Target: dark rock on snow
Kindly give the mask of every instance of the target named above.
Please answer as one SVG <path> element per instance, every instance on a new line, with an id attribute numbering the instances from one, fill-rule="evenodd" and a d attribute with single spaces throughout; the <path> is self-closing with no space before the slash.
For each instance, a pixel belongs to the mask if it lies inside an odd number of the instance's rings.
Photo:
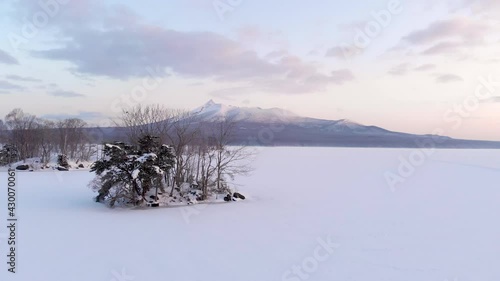
<path id="1" fill-rule="evenodd" d="M 244 200 L 245 200 L 246 197 L 241 194 L 237 192 L 236 191 L 233 195 L 234 198 L 238 198 Z"/>
<path id="2" fill-rule="evenodd" d="M 16 167 L 16 170 L 19 170 L 24 171 L 29 169 L 29 165 L 20 165 Z"/>

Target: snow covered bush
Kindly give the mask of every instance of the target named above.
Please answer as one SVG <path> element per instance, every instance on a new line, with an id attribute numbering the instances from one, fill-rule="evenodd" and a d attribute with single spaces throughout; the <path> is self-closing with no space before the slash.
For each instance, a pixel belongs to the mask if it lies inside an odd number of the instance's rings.
<path id="1" fill-rule="evenodd" d="M 57 164 L 61 167 L 68 169 L 69 167 L 69 165 L 67 157 L 65 154 L 59 154 L 57 158 Z"/>
<path id="2" fill-rule="evenodd" d="M 107 202 L 111 207 L 116 204 L 125 205 L 142 205 L 149 201 L 146 197 L 150 191 L 154 190 L 156 200 L 159 190 L 164 192 L 165 179 L 175 163 L 175 156 L 171 147 L 164 145 L 160 145 L 156 137 L 146 135 L 139 140 L 137 146 L 130 145 L 120 142 L 113 144 L 106 144 L 103 151 L 104 155 L 103 159 L 95 162 L 91 168 L 91 172 L 96 172 L 96 177 L 91 183 L 91 187 L 98 192 L 96 199 L 97 202 Z"/>
<path id="3" fill-rule="evenodd" d="M 15 147 L 15 146 L 9 144 L 5 144 L 0 150 L 0 166 L 6 166 L 18 160 L 18 151 Z"/>

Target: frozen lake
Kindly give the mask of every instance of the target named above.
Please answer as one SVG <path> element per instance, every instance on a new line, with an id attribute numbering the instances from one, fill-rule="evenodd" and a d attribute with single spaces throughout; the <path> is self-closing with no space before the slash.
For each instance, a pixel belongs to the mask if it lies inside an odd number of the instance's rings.
<path id="1" fill-rule="evenodd" d="M 5 225 L 0 228 L 1 252 L 0 280 L 41 281 L 97 281 L 196 280 L 241 281 L 272 280 L 373 281 L 496 281 L 500 280 L 500 223 L 500 150 L 438 150 L 429 155 L 417 153 L 411 149 L 298 148 L 262 148 L 254 164 L 255 170 L 251 176 L 237 179 L 238 189 L 249 199 L 236 203 L 202 206 L 140 210 L 110 209 L 92 201 L 93 193 L 87 186 L 93 175 L 84 171 L 18 173 L 18 231 L 17 274 L 8 274 L 5 255 L 7 248 Z M 2 171 L 0 181 L 5 187 L 0 196 L 0 216 L 6 225 L 6 195 L 7 175 Z M 385 178 L 389 171 L 404 180 L 392 188 Z M 406 158 L 412 167 L 412 171 L 403 175 L 397 171 Z"/>

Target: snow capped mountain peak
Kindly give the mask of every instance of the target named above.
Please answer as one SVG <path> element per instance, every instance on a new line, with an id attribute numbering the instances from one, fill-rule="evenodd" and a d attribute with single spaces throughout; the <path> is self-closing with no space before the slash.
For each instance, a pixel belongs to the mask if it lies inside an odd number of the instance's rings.
<path id="1" fill-rule="evenodd" d="M 360 124 L 351 120 L 347 119 L 341 119 L 337 121 L 336 122 L 335 124 L 339 126 L 344 126 L 353 128 L 361 126 L 364 126 Z"/>
<path id="2" fill-rule="evenodd" d="M 193 114 L 207 121 L 218 119 L 222 117 L 230 117 L 237 121 L 260 122 L 272 122 L 277 121 L 286 122 L 299 117 L 298 115 L 286 110 L 278 108 L 265 109 L 258 107 L 240 107 L 215 103 L 212 99 L 202 106 L 193 110 Z"/>
<path id="3" fill-rule="evenodd" d="M 212 100 L 214 99 L 210 99 L 208 102 L 203 105 L 203 107 L 211 107 L 216 105 L 216 103 Z"/>
<path id="4" fill-rule="evenodd" d="M 193 115 L 199 118 L 200 120 L 209 122 L 219 120 L 224 117 L 228 117 L 235 121 L 239 121 L 253 123 L 261 123 L 265 124 L 276 123 L 280 123 L 293 124 L 303 128 L 315 128 L 320 131 L 327 132 L 345 134 L 386 134 L 387 132 L 381 128 L 366 126 L 348 119 L 332 120 L 327 120 L 303 117 L 286 110 L 279 108 L 264 109 L 260 107 L 240 107 L 229 105 L 220 104 L 211 100 L 192 111 Z"/>
<path id="5" fill-rule="evenodd" d="M 223 116 L 228 106 L 226 106 L 222 104 L 218 104 L 213 101 L 214 100 L 209 100 L 209 101 L 200 107 L 197 108 L 192 111 L 192 113 L 201 117 L 203 117 L 206 115 L 214 115 L 212 116 L 218 115 Z"/>

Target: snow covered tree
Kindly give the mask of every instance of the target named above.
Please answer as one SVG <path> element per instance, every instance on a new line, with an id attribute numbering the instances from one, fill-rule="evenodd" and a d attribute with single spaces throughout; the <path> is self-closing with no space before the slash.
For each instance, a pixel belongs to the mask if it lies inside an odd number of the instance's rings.
<path id="1" fill-rule="evenodd" d="M 208 144 L 211 151 L 208 153 L 210 165 L 208 165 L 207 171 L 211 171 L 211 176 L 215 177 L 216 192 L 231 192 L 227 185 L 227 177 L 232 180 L 237 175 L 245 175 L 251 172 L 252 168 L 250 163 L 253 158 L 254 152 L 250 150 L 245 146 L 231 146 L 234 136 L 235 130 L 237 123 L 233 118 L 225 116 L 213 124 L 211 130 L 211 134 L 208 139 Z"/>
<path id="2" fill-rule="evenodd" d="M 156 189 L 156 196 L 157 196 L 159 188 L 163 190 L 162 177 L 175 165 L 175 156 L 172 148 L 166 145 L 159 145 L 158 138 L 147 135 L 139 139 L 139 155 L 142 155 L 135 161 L 139 162 L 138 166 L 134 172 L 139 180 L 142 188 L 142 196 L 144 197 L 146 193 L 150 191 L 153 185 Z"/>
<path id="3" fill-rule="evenodd" d="M 137 194 L 139 193 L 138 187 L 132 176 L 132 172 L 134 171 L 133 162 L 131 160 L 129 155 L 134 153 L 132 147 L 120 142 L 113 144 L 107 144 L 104 146 L 103 153 L 104 157 L 100 160 L 95 162 L 91 168 L 91 172 L 95 172 L 97 176 L 91 184 L 99 193 L 96 198 L 96 202 L 109 201 L 110 206 L 114 206 L 116 201 L 126 203 L 135 203 Z"/>
<path id="4" fill-rule="evenodd" d="M 18 108 L 11 111 L 5 118 L 5 124 L 8 129 L 9 143 L 13 144 L 16 148 L 19 153 L 19 157 L 24 160 L 28 158 L 36 157 L 38 150 L 38 138 L 36 130 L 38 127 L 37 119 L 35 115 L 25 113 L 20 109 Z"/>
<path id="5" fill-rule="evenodd" d="M 108 201 L 110 206 L 114 206 L 117 202 L 124 205 L 139 205 L 147 201 L 146 195 L 155 187 L 157 196 L 159 188 L 163 188 L 163 176 L 174 166 L 175 156 L 172 150 L 169 146 L 159 144 L 157 138 L 147 135 L 138 140 L 139 145 L 135 146 L 129 145 L 122 143 L 106 144 L 103 151 L 104 156 L 102 160 L 96 161 L 91 168 L 91 172 L 95 172 L 97 176 L 91 184 L 94 189 L 98 191 L 97 202 Z"/>
<path id="6" fill-rule="evenodd" d="M 68 157 L 64 154 L 59 154 L 57 158 L 57 164 L 62 167 L 67 168 L 65 169 L 69 168 L 69 164 L 67 158 Z"/>
<path id="7" fill-rule="evenodd" d="M 14 145 L 6 144 L 0 150 L 0 166 L 4 166 L 9 165 L 14 162 L 18 160 L 18 152 Z"/>

